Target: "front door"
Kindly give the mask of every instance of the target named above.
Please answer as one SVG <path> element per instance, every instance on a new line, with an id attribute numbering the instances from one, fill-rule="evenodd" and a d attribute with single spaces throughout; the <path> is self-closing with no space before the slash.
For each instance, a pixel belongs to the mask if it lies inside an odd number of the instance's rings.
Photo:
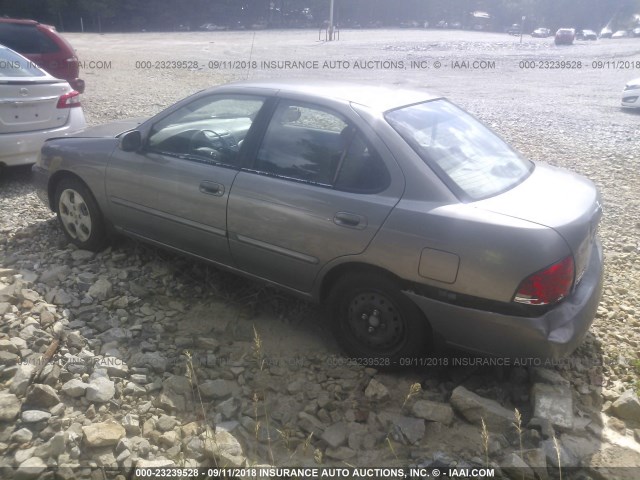
<path id="1" fill-rule="evenodd" d="M 114 152 L 107 171 L 106 187 L 113 218 L 117 227 L 132 234 L 226 265 L 231 263 L 227 237 L 227 204 L 231 187 L 239 169 L 240 153 L 245 139 L 256 115 L 264 103 L 264 99 L 245 95 L 214 95 L 199 98 L 168 115 L 152 127 L 147 144 L 141 152 L 125 152 L 119 149 Z"/>

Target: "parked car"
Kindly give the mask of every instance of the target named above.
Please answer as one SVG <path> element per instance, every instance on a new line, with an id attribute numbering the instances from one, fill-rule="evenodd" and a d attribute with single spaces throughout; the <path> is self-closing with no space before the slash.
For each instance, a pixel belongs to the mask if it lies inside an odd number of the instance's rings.
<path id="1" fill-rule="evenodd" d="M 550 29 L 546 28 L 536 28 L 531 34 L 532 37 L 541 38 L 546 38 L 550 36 L 552 34 Z"/>
<path id="2" fill-rule="evenodd" d="M 578 30 L 576 33 L 576 39 L 581 40 L 597 40 L 598 37 L 595 31 L 587 29 L 583 29 L 585 30 Z"/>
<path id="3" fill-rule="evenodd" d="M 7 18 L 0 18 L 0 43 L 26 57 L 54 77 L 63 79 L 69 82 L 73 89 L 81 93 L 85 91 L 85 81 L 79 78 L 79 60 L 74 50 L 67 40 L 62 37 L 53 26 L 42 24 L 32 20 L 22 20 Z"/>
<path id="4" fill-rule="evenodd" d="M 627 38 L 631 36 L 629 32 L 626 30 L 619 30 L 614 33 L 613 34 L 611 38 L 616 39 L 623 38 Z"/>
<path id="5" fill-rule="evenodd" d="M 510 35 L 514 35 L 514 36 L 522 34 L 521 33 L 521 31 L 522 29 L 520 25 L 520 24 L 515 23 L 517 24 L 513 24 L 507 29 L 507 33 Z"/>
<path id="6" fill-rule="evenodd" d="M 65 136 L 86 126 L 85 118 L 81 107 L 79 93 L 73 90 L 65 80 L 55 78 L 36 66 L 26 58 L 3 46 L 0 46 L 0 167 L 22 165 L 35 163 L 40 150 L 46 138 Z"/>
<path id="7" fill-rule="evenodd" d="M 384 367 L 400 366 L 426 351 L 435 338 L 475 351 L 520 357 L 557 357 L 576 349 L 594 318 L 602 288 L 602 252 L 596 233 L 601 215 L 600 196 L 592 182 L 576 174 L 522 157 L 480 122 L 445 99 L 420 91 L 304 80 L 300 82 L 259 82 L 232 84 L 205 90 L 176 103 L 143 123 L 122 121 L 88 129 L 73 137 L 47 140 L 33 175 L 41 198 L 56 214 L 68 241 L 85 250 L 99 250 L 107 244 L 107 232 L 112 230 L 199 258 L 325 304 L 336 339 L 351 356 Z"/>
<path id="8" fill-rule="evenodd" d="M 632 31 L 633 36 L 636 37 L 640 37 L 640 26 L 635 28 Z"/>
<path id="9" fill-rule="evenodd" d="M 613 33 L 611 29 L 607 27 L 605 27 L 601 29 L 600 34 L 600 38 L 611 38 Z"/>
<path id="10" fill-rule="evenodd" d="M 554 41 L 556 45 L 570 45 L 574 43 L 575 37 L 575 30 L 572 28 L 561 28 L 556 32 Z"/>
<path id="11" fill-rule="evenodd" d="M 628 108 L 640 108 L 640 77 L 627 83 L 622 94 L 622 106 Z"/>

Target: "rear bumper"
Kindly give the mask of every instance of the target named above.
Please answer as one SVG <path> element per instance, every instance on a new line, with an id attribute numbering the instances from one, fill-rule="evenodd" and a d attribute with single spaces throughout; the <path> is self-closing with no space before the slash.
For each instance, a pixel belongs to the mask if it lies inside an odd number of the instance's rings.
<path id="1" fill-rule="evenodd" d="M 640 108 L 640 89 L 633 90 L 629 90 L 624 92 L 622 96 L 622 100 L 621 103 L 622 107 L 631 108 Z"/>
<path id="2" fill-rule="evenodd" d="M 593 249 L 588 268 L 575 292 L 563 301 L 555 308 L 538 317 L 521 317 L 462 307 L 423 297 L 414 293 L 405 292 L 418 306 L 424 313 L 435 333 L 440 334 L 449 345 L 484 354 L 521 360 L 523 364 L 527 359 L 557 359 L 570 354 L 581 344 L 590 326 L 594 320 L 603 289 L 603 258 L 601 245 L 598 241 Z"/>
<path id="3" fill-rule="evenodd" d="M 40 150 L 46 139 L 56 137 L 65 136 L 78 130 L 86 126 L 85 118 L 81 108 L 71 108 L 69 114 L 66 125 L 53 129 L 38 131 L 0 134 L 0 163 L 9 166 L 14 166 L 32 164 L 37 161 Z"/>

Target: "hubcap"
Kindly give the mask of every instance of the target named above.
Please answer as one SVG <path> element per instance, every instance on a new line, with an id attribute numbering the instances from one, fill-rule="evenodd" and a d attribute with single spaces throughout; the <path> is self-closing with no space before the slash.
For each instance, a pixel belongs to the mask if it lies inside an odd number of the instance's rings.
<path id="1" fill-rule="evenodd" d="M 77 191 L 70 189 L 66 189 L 61 194 L 58 207 L 59 214 L 65 229 L 70 236 L 83 242 L 88 240 L 91 234 L 92 224 L 88 206 L 83 198 Z"/>
<path id="2" fill-rule="evenodd" d="M 387 297 L 377 292 L 366 292 L 355 295 L 348 308 L 348 324 L 351 331 L 358 341 L 371 348 L 381 351 L 392 350 L 402 342 L 405 332 L 401 314 Z"/>

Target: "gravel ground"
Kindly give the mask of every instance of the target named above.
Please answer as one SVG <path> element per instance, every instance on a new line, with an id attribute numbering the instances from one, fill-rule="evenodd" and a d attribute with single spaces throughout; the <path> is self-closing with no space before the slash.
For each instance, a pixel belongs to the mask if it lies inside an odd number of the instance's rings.
<path id="1" fill-rule="evenodd" d="M 282 77 L 348 79 L 422 88 L 441 93 L 485 121 L 527 157 L 574 170 L 592 179 L 602 191 L 605 212 L 600 231 L 606 254 L 605 294 L 587 342 L 567 361 L 551 367 L 552 379 L 534 370 L 492 367 L 438 368 L 387 375 L 360 368 L 335 368 L 337 349 L 320 324 L 318 310 L 279 293 L 135 242 L 122 240 L 102 254 L 85 256 L 66 243 L 52 215 L 35 196 L 27 169 L 10 169 L 0 180 L 0 298 L 4 287 L 7 305 L 0 337 L 12 338 L 35 317 L 43 323 L 43 307 L 68 329 L 80 331 L 83 345 L 67 346 L 66 355 L 86 351 L 99 356 L 127 345 L 126 359 L 133 379 L 109 371 L 120 413 L 107 403 L 94 404 L 85 397 L 69 404 L 60 424 L 85 437 L 84 447 L 98 447 L 84 427 L 113 417 L 124 425 L 123 414 L 135 415 L 143 428 L 127 427 L 127 437 L 150 439 L 151 447 L 117 443 L 113 461 L 126 466 L 139 459 L 150 462 L 180 457 L 199 462 L 222 458 L 215 449 L 190 444 L 189 421 L 240 422 L 235 432 L 250 462 L 284 463 L 427 464 L 438 461 L 472 463 L 482 456 L 478 426 L 460 404 L 461 387 L 523 412 L 526 420 L 541 415 L 529 386 L 569 382 L 574 405 L 562 414 L 590 419 L 580 429 L 591 422 L 588 453 L 608 451 L 590 464 L 639 465 L 640 413 L 623 414 L 619 402 L 624 393 L 639 388 L 640 296 L 640 184 L 638 147 L 640 115 L 619 109 L 620 93 L 625 82 L 638 76 L 638 69 L 621 68 L 640 61 L 640 40 L 581 42 L 560 49 L 549 39 L 519 39 L 505 35 L 450 31 L 342 30 L 340 42 L 319 42 L 315 31 L 203 32 L 166 34 L 67 34 L 85 65 L 86 92 L 82 101 L 89 123 L 152 115 L 175 101 L 202 88 L 234 80 Z M 153 402 L 153 392 L 169 392 L 171 381 L 187 371 L 208 385 L 206 411 L 194 405 L 191 418 L 174 405 Z M 504 453 L 518 450 L 499 421 L 489 427 L 501 431 L 493 441 L 492 462 L 504 468 L 515 461 Z M 454 422 L 420 416 L 415 401 L 452 405 L 457 416 Z M 0 439 L 3 464 L 22 465 L 13 448 L 26 441 L 9 430 Z M 199 363 L 191 371 L 184 362 L 159 371 L 143 355 L 185 360 L 184 349 L 196 352 Z M 576 448 L 575 431 L 553 423 L 565 446 L 584 466 L 585 449 Z M 532 450 L 545 451 L 549 431 L 534 422 L 525 441 Z M 63 381 L 97 382 L 96 370 L 53 378 L 49 383 L 58 388 Z M 264 68 L 263 61 L 317 61 L 315 68 Z M 64 461 L 88 459 L 86 450 L 75 451 L 68 434 Z M 582 68 L 523 68 L 522 61 L 535 61 L 546 67 L 563 61 Z M 209 368 L 200 359 L 229 359 L 231 370 Z M 9 383 L 16 367 L 9 362 L 0 374 Z M 264 359 L 281 358 L 285 351 L 288 364 L 264 363 Z M 422 392 L 406 397 L 413 383 L 422 384 Z M 35 291 L 38 297 L 27 299 L 17 286 Z M 167 426 L 168 411 L 182 427 Z M 427 431 L 412 421 L 427 418 Z M 298 409 L 302 416 L 292 420 L 286 413 Z M 187 340 L 185 330 L 205 338 Z M 42 353 L 47 346 L 37 342 L 33 351 Z M 624 454 L 610 452 L 624 444 Z M 420 62 L 423 68 L 411 68 L 411 61 Z M 182 442 L 167 434 L 175 430 Z M 356 423 L 370 430 L 353 430 Z M 532 468 L 536 462 L 523 455 Z"/>

